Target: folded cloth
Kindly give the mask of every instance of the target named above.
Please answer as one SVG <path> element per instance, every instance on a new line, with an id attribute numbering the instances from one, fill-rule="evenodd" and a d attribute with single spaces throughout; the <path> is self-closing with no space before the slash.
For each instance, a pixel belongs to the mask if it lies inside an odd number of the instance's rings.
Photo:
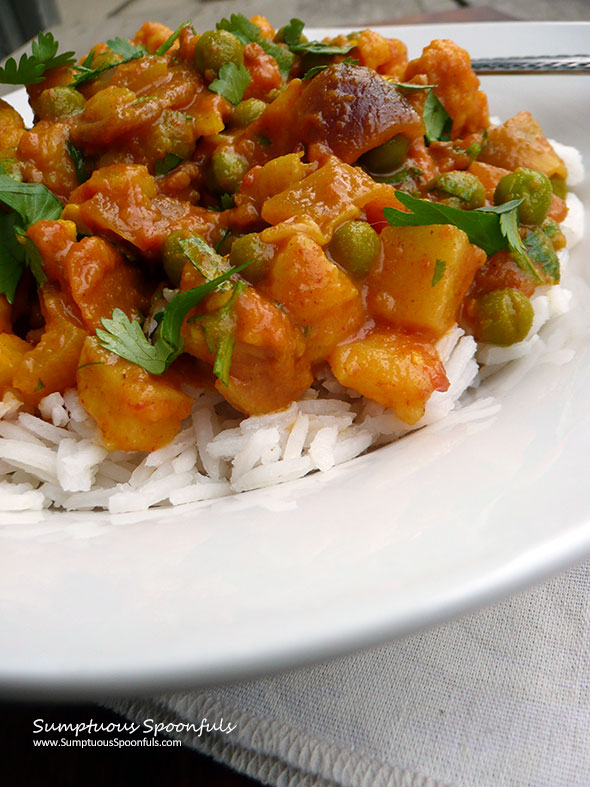
<path id="1" fill-rule="evenodd" d="M 352 787 L 407 787 L 537 785 L 589 785 L 590 777 L 590 566 L 588 562 L 531 590 L 486 609 L 425 632 L 331 662 L 257 680 L 200 691 L 169 694 L 141 700 L 112 700 L 108 706 L 141 723 L 148 718 L 190 729 L 172 734 L 188 745 L 266 784 L 287 787 L 346 785 Z M 221 731 L 206 732 L 204 724 L 221 726 Z"/>

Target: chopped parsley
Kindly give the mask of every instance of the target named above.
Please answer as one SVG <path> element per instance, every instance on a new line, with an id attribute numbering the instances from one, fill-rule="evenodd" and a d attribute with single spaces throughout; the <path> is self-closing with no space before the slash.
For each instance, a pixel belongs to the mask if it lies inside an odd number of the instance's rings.
<path id="1" fill-rule="evenodd" d="M 283 39 L 287 46 L 291 47 L 299 43 L 305 24 L 303 21 L 297 18 L 292 18 L 289 23 L 283 29 Z"/>
<path id="2" fill-rule="evenodd" d="M 442 278 L 444 274 L 446 267 L 447 263 L 437 258 L 435 262 L 435 266 L 432 279 L 431 286 L 434 287 Z"/>
<path id="3" fill-rule="evenodd" d="M 66 142 L 66 149 L 68 154 L 74 165 L 78 182 L 79 184 L 84 182 L 89 178 L 87 163 L 82 153 L 69 138 Z"/>
<path id="4" fill-rule="evenodd" d="M 517 207 L 522 200 L 512 200 L 502 205 L 470 210 L 465 210 L 417 198 L 401 191 L 396 191 L 396 197 L 404 206 L 410 209 L 410 213 L 387 207 L 383 211 L 386 220 L 392 226 L 420 226 L 434 224 L 448 224 L 456 226 L 467 234 L 470 242 L 482 248 L 489 256 L 507 248 L 513 255 L 519 267 L 540 284 L 542 279 L 527 254 L 518 231 Z"/>
<path id="5" fill-rule="evenodd" d="M 57 55 L 59 45 L 51 33 L 39 33 L 38 38 L 32 42 L 32 55 L 24 53 L 20 58 L 18 65 L 14 58 L 9 58 L 4 67 L 0 68 L 0 83 L 16 85 L 28 85 L 40 83 L 45 79 L 45 72 L 59 66 L 72 65 L 75 61 L 75 53 L 70 51 Z"/>
<path id="6" fill-rule="evenodd" d="M 341 46 L 334 45 L 328 42 L 309 41 L 300 43 L 290 46 L 291 51 L 300 54 L 311 54 L 332 56 L 337 55 L 345 55 L 355 48 L 356 44 L 355 42 Z"/>
<path id="7" fill-rule="evenodd" d="M 282 78 L 286 80 L 289 74 L 294 57 L 291 51 L 286 47 L 264 38 L 263 37 L 259 27 L 246 18 L 243 14 L 239 13 L 230 16 L 229 20 L 225 18 L 220 21 L 216 26 L 218 30 L 225 30 L 233 34 L 242 44 L 257 43 L 266 53 L 275 58 L 277 62 Z"/>
<path id="8" fill-rule="evenodd" d="M 186 21 L 180 25 L 155 51 L 155 56 L 163 56 L 172 46 L 176 41 L 180 35 L 183 29 L 191 25 L 190 21 Z"/>
<path id="9" fill-rule="evenodd" d="M 425 126 L 425 137 L 427 144 L 440 140 L 449 140 L 453 121 L 446 111 L 442 104 L 431 89 L 430 89 L 427 95 L 424 106 L 423 114 L 423 118 Z"/>
<path id="10" fill-rule="evenodd" d="M 209 84 L 209 90 L 223 96 L 234 105 L 239 104 L 251 80 L 249 72 L 243 64 L 237 65 L 233 62 L 229 62 L 220 67 L 218 78 L 213 81 Z"/>
<path id="11" fill-rule="evenodd" d="M 244 266 L 227 271 L 216 278 L 175 296 L 162 311 L 160 323 L 155 333 L 155 342 L 150 342 L 146 337 L 138 320 L 130 320 L 119 307 L 114 310 L 111 318 L 102 318 L 103 329 L 97 329 L 96 334 L 102 347 L 127 360 L 145 369 L 149 374 L 162 375 L 183 351 L 184 344 L 181 334 L 182 323 L 187 315 L 196 305 Z"/>
<path id="12" fill-rule="evenodd" d="M 183 160 L 183 158 L 173 153 L 166 153 L 164 157 L 155 161 L 154 166 L 154 172 L 156 176 L 164 175 L 177 167 Z"/>

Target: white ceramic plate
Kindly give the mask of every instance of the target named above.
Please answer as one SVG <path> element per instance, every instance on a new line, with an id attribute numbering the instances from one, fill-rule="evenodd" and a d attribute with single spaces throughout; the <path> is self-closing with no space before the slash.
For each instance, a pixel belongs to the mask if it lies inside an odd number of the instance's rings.
<path id="1" fill-rule="evenodd" d="M 502 410 L 492 422 L 421 432 L 339 468 L 267 491 L 248 493 L 211 504 L 112 518 L 104 514 L 3 515 L 0 530 L 0 684 L 9 691 L 93 693 L 160 689 L 232 679 L 321 658 L 405 634 L 490 602 L 557 571 L 590 553 L 590 528 L 587 486 L 590 439 L 590 359 L 584 307 L 577 306 L 571 317 L 571 345 L 577 353 L 566 366 L 541 365 L 501 396 Z M 590 79 L 576 75 L 484 78 L 492 113 L 505 119 L 523 108 L 531 110 L 549 136 L 582 149 L 590 162 Z M 588 51 L 589 24 L 509 24 L 388 28 L 408 43 L 412 57 L 433 38 L 451 37 L 476 56 Z M 575 249 L 572 262 L 581 270 L 588 259 L 588 239 Z M 590 204 L 587 181 L 576 189 L 586 205 Z"/>

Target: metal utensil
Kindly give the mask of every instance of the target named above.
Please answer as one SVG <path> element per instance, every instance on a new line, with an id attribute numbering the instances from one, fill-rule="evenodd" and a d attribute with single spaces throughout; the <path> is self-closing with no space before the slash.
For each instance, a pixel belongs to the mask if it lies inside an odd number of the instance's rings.
<path id="1" fill-rule="evenodd" d="M 557 55 L 523 56 L 516 57 L 472 59 L 472 68 L 476 73 L 485 74 L 520 74 L 543 73 L 590 73 L 590 55 L 586 54 L 576 55 Z"/>

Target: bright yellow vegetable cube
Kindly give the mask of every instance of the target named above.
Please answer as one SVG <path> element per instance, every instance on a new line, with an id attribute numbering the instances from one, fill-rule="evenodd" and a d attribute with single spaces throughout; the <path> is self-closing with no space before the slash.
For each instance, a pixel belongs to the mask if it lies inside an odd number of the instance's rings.
<path id="1" fill-rule="evenodd" d="M 428 226 L 387 227 L 382 230 L 383 258 L 373 267 L 368 280 L 368 306 L 374 317 L 395 326 L 423 333 L 433 338 L 439 338 L 455 323 L 458 310 L 476 272 L 485 263 L 486 255 L 483 250 L 471 244 L 463 231 L 452 225 L 426 225 Z"/>

